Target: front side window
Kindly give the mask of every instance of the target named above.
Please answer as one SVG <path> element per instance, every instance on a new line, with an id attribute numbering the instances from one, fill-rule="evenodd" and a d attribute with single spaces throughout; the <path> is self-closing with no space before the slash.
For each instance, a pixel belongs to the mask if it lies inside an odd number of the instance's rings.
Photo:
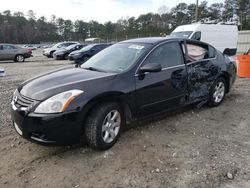
<path id="1" fill-rule="evenodd" d="M 200 41 L 201 39 L 201 33 L 202 32 L 198 31 L 194 33 L 192 37 L 193 40 L 197 40 Z"/>
<path id="2" fill-rule="evenodd" d="M 88 45 L 85 47 L 84 47 L 79 51 L 87 51 L 94 47 L 96 45 L 91 44 L 93 45 Z"/>
<path id="3" fill-rule="evenodd" d="M 170 42 L 172 43 L 167 43 L 160 46 L 155 49 L 147 58 L 145 62 L 146 63 L 157 63 L 161 65 L 163 67 L 161 68 L 166 68 L 174 66 L 181 65 L 182 63 L 182 55 L 179 43 L 175 42 Z"/>
<path id="4" fill-rule="evenodd" d="M 201 33 L 202 32 L 198 31 L 194 33 L 191 39 L 200 41 L 201 39 Z"/>
<path id="5" fill-rule="evenodd" d="M 16 47 L 11 45 L 3 45 L 3 50 L 9 50 L 16 49 Z"/>

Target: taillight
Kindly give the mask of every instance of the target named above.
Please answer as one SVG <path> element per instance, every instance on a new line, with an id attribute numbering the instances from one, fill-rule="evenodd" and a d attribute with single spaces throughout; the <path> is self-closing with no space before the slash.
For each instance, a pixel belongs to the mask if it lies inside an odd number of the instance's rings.
<path id="1" fill-rule="evenodd" d="M 32 50 L 30 48 L 28 51 L 29 54 L 32 54 Z"/>

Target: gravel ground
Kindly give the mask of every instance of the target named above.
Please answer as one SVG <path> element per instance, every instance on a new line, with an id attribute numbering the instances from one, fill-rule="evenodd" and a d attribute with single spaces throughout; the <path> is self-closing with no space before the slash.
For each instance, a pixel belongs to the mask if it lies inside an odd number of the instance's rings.
<path id="1" fill-rule="evenodd" d="M 191 106 L 172 114 L 165 114 L 159 117 L 132 124 L 129 129 L 124 132 L 116 145 L 107 151 L 97 152 L 83 145 L 77 145 L 69 147 L 46 147 L 34 144 L 21 138 L 15 131 L 12 126 L 9 109 L 12 93 L 19 84 L 30 77 L 64 66 L 74 66 L 68 61 L 56 61 L 41 56 L 41 50 L 36 50 L 32 58 L 23 63 L 0 62 L 0 67 L 6 69 L 6 77 L 0 77 L 0 158 L 0 187 L 98 187 L 102 188 L 141 187 L 156 188 L 177 187 L 183 188 L 208 187 L 220 187 L 224 188 L 245 187 L 250 187 L 250 83 L 250 79 L 238 79 L 222 105 L 215 108 L 209 108 L 205 106 L 200 109 Z"/>

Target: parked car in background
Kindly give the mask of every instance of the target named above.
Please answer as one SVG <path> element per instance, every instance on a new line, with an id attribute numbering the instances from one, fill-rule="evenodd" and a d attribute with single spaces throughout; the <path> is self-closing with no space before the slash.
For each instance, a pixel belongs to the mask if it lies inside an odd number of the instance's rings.
<path id="1" fill-rule="evenodd" d="M 89 58 L 101 51 L 111 45 L 109 44 L 91 44 L 85 47 L 80 50 L 75 51 L 70 53 L 68 57 L 70 59 L 68 60 L 75 61 L 77 63 L 82 63 L 86 62 Z"/>
<path id="2" fill-rule="evenodd" d="M 77 42 L 61 42 L 56 44 L 50 48 L 47 48 L 43 50 L 43 55 L 49 57 L 47 58 L 51 58 L 53 57 L 53 53 L 57 50 L 61 48 L 64 48 L 69 46 L 73 44 L 80 44 Z"/>
<path id="3" fill-rule="evenodd" d="M 32 55 L 32 50 L 30 49 L 25 49 L 20 47 L 16 45 L 10 44 L 0 44 L 0 60 L 12 60 L 16 62 L 23 62 L 26 58 L 30 58 Z"/>
<path id="4" fill-rule="evenodd" d="M 226 94 L 230 91 L 236 78 L 236 63 L 207 43 L 185 39 L 169 39 L 161 37 L 159 38 L 145 38 L 123 41 L 105 49 L 91 58 L 78 68 L 68 68 L 57 70 L 29 80 L 21 84 L 13 94 L 11 114 L 14 126 L 17 132 L 25 138 L 34 142 L 47 145 L 63 144 L 78 140 L 84 135 L 88 144 L 93 148 L 102 150 L 112 147 L 119 137 L 122 127 L 128 123 L 164 111 L 172 111 L 177 108 L 194 103 L 201 105 L 206 103 L 210 106 L 217 106 L 221 104 Z"/>
<path id="5" fill-rule="evenodd" d="M 73 44 L 65 48 L 61 48 L 55 51 L 53 54 L 54 59 L 59 60 L 68 59 L 68 56 L 71 52 L 82 49 L 84 47 L 88 45 L 85 44 Z"/>
<path id="6" fill-rule="evenodd" d="M 37 46 L 33 45 L 23 45 L 22 47 L 26 49 L 35 50 L 38 48 Z"/>

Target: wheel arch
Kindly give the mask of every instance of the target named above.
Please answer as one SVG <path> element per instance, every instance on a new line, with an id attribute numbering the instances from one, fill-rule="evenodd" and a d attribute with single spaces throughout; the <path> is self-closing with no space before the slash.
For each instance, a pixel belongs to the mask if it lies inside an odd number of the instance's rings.
<path id="1" fill-rule="evenodd" d="M 127 125 L 128 124 L 132 121 L 132 109 L 130 105 L 126 102 L 125 98 L 125 94 L 121 92 L 108 92 L 97 96 L 92 99 L 85 105 L 84 106 L 82 111 L 83 119 L 82 118 L 83 125 L 87 118 L 89 113 L 91 112 L 93 108 L 101 103 L 112 102 L 116 103 L 119 105 L 123 112 L 125 117 L 125 121 Z"/>
<path id="2" fill-rule="evenodd" d="M 230 89 L 230 78 L 229 73 L 228 73 L 224 71 L 217 77 L 219 78 L 223 78 L 226 82 L 226 93 L 228 93 Z"/>

